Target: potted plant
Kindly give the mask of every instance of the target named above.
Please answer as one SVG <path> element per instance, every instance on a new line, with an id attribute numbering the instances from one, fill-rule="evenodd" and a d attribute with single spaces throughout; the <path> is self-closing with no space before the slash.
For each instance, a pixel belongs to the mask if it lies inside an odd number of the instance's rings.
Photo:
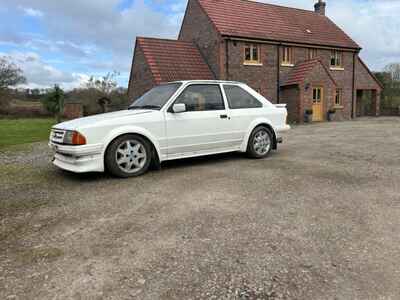
<path id="1" fill-rule="evenodd" d="M 336 113 L 336 109 L 335 108 L 331 108 L 330 110 L 329 108 L 327 115 L 328 121 L 333 121 L 335 113 Z"/>
<path id="2" fill-rule="evenodd" d="M 305 122 L 308 123 L 312 122 L 312 120 L 313 110 L 311 109 L 306 109 L 305 112 L 304 116 L 305 118 Z"/>

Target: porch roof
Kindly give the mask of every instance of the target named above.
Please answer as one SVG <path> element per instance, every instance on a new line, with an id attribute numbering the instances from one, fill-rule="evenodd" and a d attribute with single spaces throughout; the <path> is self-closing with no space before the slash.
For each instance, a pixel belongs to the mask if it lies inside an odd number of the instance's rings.
<path id="1" fill-rule="evenodd" d="M 311 72 L 319 63 L 326 72 L 334 84 L 336 85 L 336 83 L 334 79 L 326 68 L 324 64 L 318 59 L 311 59 L 313 60 L 309 60 L 301 62 L 295 65 L 293 69 L 289 74 L 286 80 L 281 86 L 299 85 L 300 84 L 304 82 L 310 72 Z"/>

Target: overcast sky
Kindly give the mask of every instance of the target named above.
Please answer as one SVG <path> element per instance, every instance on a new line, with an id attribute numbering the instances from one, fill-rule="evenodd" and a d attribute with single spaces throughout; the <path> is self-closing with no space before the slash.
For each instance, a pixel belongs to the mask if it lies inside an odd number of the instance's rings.
<path id="1" fill-rule="evenodd" d="M 136 35 L 159 37 L 176 38 L 181 24 L 187 0 L 0 0 L 0 55 L 8 55 L 23 68 L 30 87 L 46 87 L 57 83 L 68 89 L 78 86 L 91 75 L 99 76 L 115 70 L 121 73 L 118 79 L 120 85 L 127 86 Z M 363 49 L 361 55 L 372 70 L 381 70 L 387 63 L 400 62 L 400 0 L 327 0 L 327 15 L 351 36 Z M 266 0 L 266 2 L 312 10 L 316 0 Z"/>

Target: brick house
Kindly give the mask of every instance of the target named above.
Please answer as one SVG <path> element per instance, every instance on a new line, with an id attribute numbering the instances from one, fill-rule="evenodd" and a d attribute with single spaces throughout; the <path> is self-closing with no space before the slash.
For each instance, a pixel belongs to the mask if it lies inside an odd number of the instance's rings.
<path id="1" fill-rule="evenodd" d="M 335 109 L 335 119 L 349 119 L 366 114 L 378 115 L 382 86 L 359 57 L 362 48 L 325 15 L 326 3 L 320 0 L 314 5 L 314 11 L 298 9 L 244 0 L 189 0 L 179 35 L 177 40 L 152 39 L 139 37 L 136 42 L 128 92 L 131 98 L 135 99 L 155 85 L 169 81 L 195 79 L 212 79 L 229 80 L 245 82 L 273 103 L 287 103 L 290 121 L 302 122 L 305 109 L 313 109 L 313 120 L 318 121 L 326 120 L 328 110 Z"/>

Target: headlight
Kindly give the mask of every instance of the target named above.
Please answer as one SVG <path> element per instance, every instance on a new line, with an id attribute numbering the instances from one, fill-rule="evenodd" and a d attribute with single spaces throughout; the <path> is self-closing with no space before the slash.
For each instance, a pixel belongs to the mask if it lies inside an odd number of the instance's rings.
<path id="1" fill-rule="evenodd" d="M 76 131 L 66 131 L 64 135 L 63 143 L 65 144 L 72 145 L 85 145 L 86 143 L 86 139 L 83 135 Z"/>

